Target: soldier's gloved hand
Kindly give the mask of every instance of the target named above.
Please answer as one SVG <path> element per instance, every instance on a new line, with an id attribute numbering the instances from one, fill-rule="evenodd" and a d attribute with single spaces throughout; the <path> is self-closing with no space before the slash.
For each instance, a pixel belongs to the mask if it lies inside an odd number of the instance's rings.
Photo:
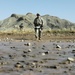
<path id="1" fill-rule="evenodd" d="M 41 30 L 43 30 L 43 25 L 41 25 Z"/>

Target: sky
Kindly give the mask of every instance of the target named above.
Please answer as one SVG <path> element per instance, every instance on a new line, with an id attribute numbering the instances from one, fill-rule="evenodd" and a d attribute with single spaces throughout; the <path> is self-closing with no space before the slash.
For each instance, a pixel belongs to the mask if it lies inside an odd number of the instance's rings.
<path id="1" fill-rule="evenodd" d="M 10 14 L 16 13 L 14 14 L 19 14 L 24 15 L 30 12 L 31 13 L 35 14 L 36 16 L 36 13 L 40 13 L 41 16 L 42 14 L 42 16 L 47 14 L 52 16 L 56 16 L 62 19 L 65 19 L 75 23 L 75 0 L 1 0 L 0 3 L 0 20 L 3 20 L 9 17 L 10 16 L 12 15 Z"/>

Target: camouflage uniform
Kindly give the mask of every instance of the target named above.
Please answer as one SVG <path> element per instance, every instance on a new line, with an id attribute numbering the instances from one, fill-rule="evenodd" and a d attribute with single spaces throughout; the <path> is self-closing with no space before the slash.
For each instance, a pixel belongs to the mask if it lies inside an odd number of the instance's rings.
<path id="1" fill-rule="evenodd" d="M 42 18 L 40 17 L 40 15 L 37 15 L 37 17 L 34 19 L 34 26 L 35 26 L 35 36 L 38 39 L 38 37 L 37 36 L 39 35 L 39 41 L 41 37 L 41 30 L 43 29 L 43 21 Z M 38 34 L 37 34 L 37 29 L 38 29 Z M 39 16 L 39 17 L 38 17 Z"/>

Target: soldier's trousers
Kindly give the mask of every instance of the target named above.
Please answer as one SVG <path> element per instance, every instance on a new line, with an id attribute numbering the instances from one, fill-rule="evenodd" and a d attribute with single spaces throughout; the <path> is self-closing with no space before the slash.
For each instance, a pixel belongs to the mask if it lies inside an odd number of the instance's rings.
<path id="1" fill-rule="evenodd" d="M 39 28 L 35 28 L 35 38 L 39 40 L 41 39 L 41 29 Z"/>

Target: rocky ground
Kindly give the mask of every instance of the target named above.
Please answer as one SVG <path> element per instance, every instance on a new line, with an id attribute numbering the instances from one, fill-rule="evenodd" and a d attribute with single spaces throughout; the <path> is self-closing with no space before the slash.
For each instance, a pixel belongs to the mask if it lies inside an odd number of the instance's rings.
<path id="1" fill-rule="evenodd" d="M 53 34 L 49 34 L 51 35 L 45 33 L 43 34 L 42 35 L 42 39 L 39 41 L 35 39 L 34 34 L 30 33 L 31 34 L 0 34 L 0 75 L 59 75 L 57 74 L 62 75 L 75 75 L 75 40 L 74 35 L 70 34 L 71 35 L 66 34 L 68 35 Z"/>

